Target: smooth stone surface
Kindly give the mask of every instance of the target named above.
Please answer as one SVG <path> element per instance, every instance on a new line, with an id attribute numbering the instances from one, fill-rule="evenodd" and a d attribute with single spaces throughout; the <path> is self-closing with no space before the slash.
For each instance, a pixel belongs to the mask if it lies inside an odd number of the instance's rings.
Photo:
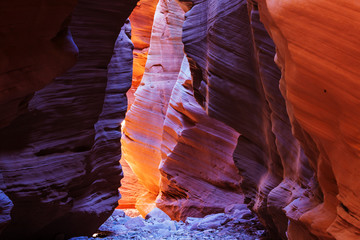
<path id="1" fill-rule="evenodd" d="M 152 209 L 146 216 L 145 219 L 151 219 L 155 221 L 161 222 L 169 220 L 171 220 L 171 218 L 164 212 L 158 208 L 156 208 Z"/>
<path id="2" fill-rule="evenodd" d="M 197 229 L 202 230 L 211 229 L 215 229 L 226 223 L 229 219 L 224 213 L 219 213 L 217 214 L 209 215 L 204 217 L 201 221 L 199 221 L 197 225 Z"/>
<path id="3" fill-rule="evenodd" d="M 145 226 L 143 218 L 139 216 L 140 217 L 130 218 L 127 222 L 126 220 L 125 226 L 126 228 L 131 229 L 135 229 L 140 228 L 144 226 Z"/>

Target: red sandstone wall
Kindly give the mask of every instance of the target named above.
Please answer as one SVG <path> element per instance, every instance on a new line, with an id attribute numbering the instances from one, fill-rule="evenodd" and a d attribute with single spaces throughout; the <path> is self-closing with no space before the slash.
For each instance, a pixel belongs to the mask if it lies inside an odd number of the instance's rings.
<path id="1" fill-rule="evenodd" d="M 143 195 L 137 199 L 136 208 L 145 216 L 155 205 L 155 200 L 159 192 L 160 173 L 158 167 L 161 160 L 161 153 L 160 151 L 162 138 L 163 124 L 172 89 L 177 79 L 178 74 L 184 54 L 181 39 L 181 28 L 183 20 L 183 12 L 175 0 L 167 1 L 161 0 L 158 4 L 154 18 L 154 23 L 150 43 L 150 47 L 143 77 L 139 86 L 135 94 L 135 99 L 130 109 L 127 113 L 123 130 L 122 147 L 124 158 L 138 178 L 139 182 L 148 190 Z"/>
<path id="2" fill-rule="evenodd" d="M 153 19 L 158 1 L 154 0 L 141 0 L 136 6 L 130 16 L 132 31 L 132 35 L 131 39 L 134 45 L 133 58 L 133 68 L 132 85 L 127 94 L 128 108 L 129 110 L 134 100 L 134 94 L 139 85 L 145 70 L 145 66 L 149 49 L 153 23 Z M 123 156 L 120 162 L 123 170 L 124 176 L 122 180 L 122 185 L 119 190 L 122 196 L 119 202 L 118 208 L 135 208 L 136 200 L 148 190 L 140 183 L 127 162 Z"/>
<path id="3" fill-rule="evenodd" d="M 359 191 L 358 184 L 354 184 L 359 177 L 358 164 L 359 153 L 358 116 L 356 110 L 359 105 L 359 49 L 357 44 L 359 32 L 360 6 L 357 1 L 329 1 L 324 0 L 315 2 L 305 0 L 300 3 L 293 1 L 284 2 L 280 1 L 259 1 L 262 18 L 277 47 L 276 59 L 282 71 L 280 87 L 285 97 L 289 116 L 296 136 L 302 144 L 310 159 L 323 195 L 318 205 L 312 207 L 301 213 L 299 218 L 313 234 L 323 239 L 359 239 Z M 297 239 L 297 232 L 290 231 L 290 239 Z M 290 209 L 285 209 L 290 213 Z"/>

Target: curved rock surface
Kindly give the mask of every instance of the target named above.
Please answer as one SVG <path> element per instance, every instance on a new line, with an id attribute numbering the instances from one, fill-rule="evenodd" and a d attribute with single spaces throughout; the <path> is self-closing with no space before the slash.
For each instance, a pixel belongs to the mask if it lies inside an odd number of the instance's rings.
<path id="1" fill-rule="evenodd" d="M 127 94 L 128 108 L 129 110 L 134 100 L 134 94 L 143 76 L 149 48 L 154 16 L 158 1 L 150 0 L 141 0 L 136 6 L 130 16 L 132 35 L 131 39 L 134 45 L 133 58 L 133 70 L 132 85 Z M 119 206 L 117 207 L 123 209 L 134 208 L 138 197 L 146 192 L 146 188 L 140 183 L 130 167 L 123 157 L 120 162 L 123 170 L 124 176 L 120 190 L 122 197 L 119 201 Z"/>
<path id="2" fill-rule="evenodd" d="M 100 2 L 93 0 L 80 0 L 72 15 L 71 30 L 80 52 L 77 64 L 68 72 L 43 89 L 36 92 L 26 108 L 26 113 L 18 117 L 6 127 L 0 130 L 0 165 L 2 177 L 1 189 L 10 201 L 1 196 L 2 202 L 2 215 L 7 212 L 12 202 L 11 219 L 2 232 L 0 238 L 5 239 L 40 239 L 67 238 L 78 235 L 90 235 L 109 217 L 116 206 L 119 197 L 118 190 L 121 176 L 120 157 L 120 122 L 126 110 L 125 93 L 131 84 L 132 54 L 132 45 L 129 39 L 129 28 L 124 27 L 116 45 L 124 49 L 113 57 L 108 70 L 107 66 L 112 56 L 114 44 L 122 26 L 137 1 L 116 1 L 108 0 Z M 19 97 L 31 92 L 43 86 L 64 68 L 61 64 L 62 58 L 57 59 L 52 50 L 47 51 L 14 41 L 14 48 L 18 45 L 25 48 L 18 55 L 17 51 L 9 52 L 13 48 L 5 49 L 8 54 L 1 63 L 12 64 L 19 57 L 25 56 L 23 61 L 19 61 L 19 65 L 11 65 L 15 72 L 5 74 L 17 87 L 10 89 L 21 89 L 13 97 Z M 11 11 L 30 11 L 14 22 L 19 28 L 9 27 L 15 31 L 27 29 L 27 24 L 35 19 L 34 29 L 19 33 L 14 32 L 14 36 L 22 40 L 26 39 L 33 44 L 43 38 L 44 45 L 40 40 L 40 46 L 52 45 L 61 53 L 63 44 L 53 37 L 59 30 L 61 24 L 70 12 L 73 5 L 70 1 L 60 4 L 53 4 L 48 1 L 35 1 L 31 6 L 10 4 L 8 8 L 0 8 L 9 15 Z M 33 64 L 24 70 L 21 65 L 27 61 Z M 32 56 L 32 51 L 37 51 L 42 56 L 38 62 L 36 54 Z M 4 101 L 13 100 L 2 94 Z M 65 38 L 70 39 L 64 30 L 58 34 L 65 34 Z M 51 64 L 58 60 L 61 66 Z M 9 85 L 2 77 L 2 84 Z M 62 29 L 67 29 L 66 20 Z M 50 25 L 40 26 L 46 22 Z"/>
<path id="3" fill-rule="evenodd" d="M 68 28 L 71 13 L 77 2 L 73 0 L 68 0 L 60 3 L 56 3 L 51 1 L 0 1 L 0 54 L 1 58 L 0 65 L 0 127 L 6 126 L 17 116 L 25 111 L 28 103 L 34 92 L 42 88 L 48 84 L 57 76 L 62 73 L 75 64 L 78 51 Z"/>
<path id="4" fill-rule="evenodd" d="M 358 129 L 359 115 L 355 110 L 359 105 L 359 51 L 358 44 L 360 11 L 360 4 L 355 1 L 329 1 L 323 0 L 315 2 L 306 0 L 300 3 L 296 1 L 271 1 L 259 0 L 263 22 L 269 31 L 277 47 L 277 61 L 282 71 L 280 86 L 286 101 L 289 115 L 294 131 L 295 136 L 299 139 L 308 155 L 312 166 L 315 170 L 323 196 L 319 205 L 313 206 L 299 216 L 300 220 L 313 234 L 322 239 L 359 239 L 360 226 L 359 189 L 358 183 L 359 173 L 359 138 Z M 291 239 L 296 239 L 297 232 L 291 233 Z"/>
<path id="5" fill-rule="evenodd" d="M 128 110 L 134 100 L 134 94 L 142 79 L 145 69 L 146 62 L 149 49 L 154 17 L 158 0 L 141 0 L 134 9 L 130 16 L 130 18 L 132 29 L 132 40 L 134 47 L 133 76 L 132 85 L 131 89 L 127 92 L 128 100 Z"/>
<path id="6" fill-rule="evenodd" d="M 192 72 L 195 99 L 206 109 L 209 116 L 217 119 L 231 126 L 240 134 L 235 152 L 233 157 L 243 179 L 241 183 L 246 202 L 257 212 L 262 222 L 268 229 L 272 239 L 287 239 L 286 233 L 290 227 L 304 230 L 304 225 L 299 222 L 299 215 L 318 203 L 322 197 L 317 188 L 317 181 L 305 155 L 298 142 L 291 133 L 291 128 L 284 100 L 278 88 L 280 73 L 273 60 L 274 52 L 274 45 L 259 19 L 258 9 L 256 1 L 217 1 L 209 0 L 207 1 L 193 1 L 194 5 L 187 13 L 184 25 L 183 41 L 185 46 L 185 51 L 189 59 Z M 304 231 L 305 240 L 313 237 L 308 231 Z M 287 217 L 283 212 L 287 207 Z M 292 220 L 288 226 L 288 219 Z"/>
<path id="7" fill-rule="evenodd" d="M 154 18 L 154 22 L 147 61 L 143 78 L 135 94 L 135 100 L 126 116 L 125 123 L 123 130 L 124 136 L 122 140 L 124 158 L 138 178 L 139 182 L 146 187 L 147 191 L 142 197 L 138 198 L 136 207 L 144 217 L 155 205 L 154 201 L 159 191 L 160 174 L 158 167 L 161 160 L 161 154 L 160 150 L 162 138 L 163 124 L 172 89 L 177 79 L 178 74 L 184 54 L 181 39 L 181 29 L 184 13 L 175 0 L 160 0 L 158 4 Z"/>
<path id="8" fill-rule="evenodd" d="M 160 169 L 162 175 L 160 189 L 160 195 L 156 205 L 174 219 L 184 220 L 188 217 L 202 217 L 212 213 L 223 212 L 226 207 L 234 203 L 243 203 L 243 195 L 240 186 L 241 178 L 232 158 L 239 135 L 236 131 L 221 122 L 209 117 L 194 98 L 189 64 L 187 58 L 184 58 L 178 79 L 173 89 L 165 119 L 162 146 L 162 158 Z"/>

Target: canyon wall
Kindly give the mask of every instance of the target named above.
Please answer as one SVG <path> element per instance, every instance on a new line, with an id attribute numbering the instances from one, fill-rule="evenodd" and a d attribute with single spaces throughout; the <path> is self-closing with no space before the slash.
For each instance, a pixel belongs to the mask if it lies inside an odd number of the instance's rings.
<path id="1" fill-rule="evenodd" d="M 356 178 L 358 150 L 357 145 L 358 141 L 356 126 L 357 115 L 352 111 L 358 103 L 356 78 L 358 58 L 355 43 L 359 4 L 352 1 L 338 2 L 322 1 L 316 4 L 310 1 L 300 3 L 293 1 L 259 1 L 262 18 L 271 36 L 266 32 L 259 18 L 258 5 L 256 1 L 192 1 L 194 5 L 186 14 L 183 37 L 184 48 L 190 62 L 195 61 L 191 66 L 195 98 L 204 108 L 210 117 L 214 117 L 237 130 L 240 135 L 234 155 L 234 160 L 243 178 L 242 189 L 245 195 L 245 202 L 257 212 L 263 224 L 267 227 L 272 238 L 293 239 L 357 239 L 359 235 L 357 192 Z M 273 61 L 275 53 L 272 38 L 277 46 L 276 60 L 281 70 L 281 75 Z M 314 19 L 320 20 L 314 25 Z"/>
<path id="2" fill-rule="evenodd" d="M 120 29 L 137 1 L 106 1 L 80 0 L 72 13 L 75 1 L 68 1 L 56 4 L 49 1 L 36 1 L 31 4 L 2 2 L 0 7 L 2 28 L 1 49 L 1 103 L 2 116 L 0 134 L 1 204 L 2 210 L 1 239 L 41 239 L 66 238 L 78 235 L 90 235 L 106 220 L 116 206 L 119 197 L 118 189 L 122 172 L 119 164 L 120 154 L 120 123 L 127 109 L 125 93 L 131 85 L 132 65 L 132 44 L 130 40 L 129 24 L 125 25 L 119 35 Z M 49 83 L 55 77 L 75 63 L 78 47 L 79 59 L 73 68 L 41 90 L 34 92 Z M 115 40 L 115 48 L 121 49 L 112 57 Z M 73 33 L 74 43 L 71 37 L 69 30 Z"/>
<path id="3" fill-rule="evenodd" d="M 262 19 L 277 47 L 276 60 L 282 71 L 280 86 L 282 92 L 285 97 L 289 116 L 293 127 L 294 135 L 298 138 L 309 158 L 312 166 L 316 173 L 320 188 L 323 195 L 319 204 L 310 208 L 298 217 L 314 235 L 322 239 L 360 239 L 360 221 L 358 173 L 359 161 L 359 115 L 356 110 L 359 105 L 359 49 L 358 44 L 360 11 L 360 4 L 356 1 L 304 1 L 300 3 L 293 1 L 269 1 L 259 0 Z M 290 238 L 298 239 L 295 232 Z M 286 209 L 288 214 L 292 209 Z"/>
<path id="4" fill-rule="evenodd" d="M 147 178 L 153 181 L 152 186 L 146 186 L 153 194 L 149 202 L 154 200 L 158 191 L 156 204 L 175 219 L 183 219 L 189 216 L 201 216 L 211 212 L 222 211 L 217 202 L 244 202 L 257 213 L 272 239 L 358 239 L 357 185 L 350 181 L 356 181 L 357 133 L 355 124 L 357 115 L 350 109 L 356 109 L 357 100 L 356 67 L 358 62 L 354 42 L 357 26 L 348 16 L 357 19 L 358 4 L 350 1 L 343 4 L 324 1 L 319 4 L 259 0 L 255 1 L 214 1 L 185 1 L 178 1 L 183 10 L 187 11 L 183 29 L 184 49 L 188 60 L 184 60 L 175 85 L 168 88 L 165 103 L 151 102 L 151 110 L 167 105 L 167 112 L 143 121 L 151 121 L 151 134 L 149 124 L 143 131 L 131 134 L 133 144 L 150 143 L 147 150 L 133 159 L 143 159 L 132 165 L 151 166 L 151 173 L 138 171 L 137 175 L 149 185 Z M 135 128 L 133 119 L 141 117 L 145 110 L 134 108 L 125 129 L 130 132 Z M 147 92 L 137 91 L 136 96 L 143 105 L 156 98 Z M 319 9 L 327 5 L 325 18 Z M 275 45 L 277 50 L 276 65 L 274 61 Z M 163 79 L 154 75 L 153 82 Z M 157 165 L 161 174 L 159 186 Z M 322 19 L 315 25 L 313 19 Z M 232 159 L 238 170 L 232 168 Z M 216 193 L 217 198 L 212 198 L 211 193 Z M 223 174 L 218 168 L 227 170 Z M 138 125 L 142 119 L 136 119 Z M 221 145 L 221 155 L 218 149 Z M 221 200 L 220 196 L 227 196 Z"/>
<path id="5" fill-rule="evenodd" d="M 160 150 L 162 138 L 163 124 L 169 99 L 179 71 L 184 54 L 181 39 L 183 16 L 184 13 L 175 0 L 160 0 L 156 9 L 150 44 L 150 47 L 143 77 L 140 84 L 135 93 L 135 99 L 130 109 L 127 113 L 123 129 L 122 148 L 124 158 L 138 178 L 139 182 L 146 188 L 145 194 L 137 198 L 136 208 L 145 216 L 155 205 L 154 202 L 159 192 L 160 173 L 158 168 L 161 158 L 161 154 Z"/>
<path id="6" fill-rule="evenodd" d="M 23 1 L 17 2 L 5 1 L 1 1 L 0 6 L 0 20 L 1 24 L 0 33 L 0 54 L 1 58 L 0 67 L 0 108 L 1 112 L 0 121 L 0 127 L 6 126 L 17 116 L 25 111 L 28 103 L 35 91 L 40 89 L 51 82 L 55 77 L 62 73 L 75 64 L 76 58 L 78 51 L 77 47 L 73 41 L 71 34 L 68 28 L 71 13 L 76 4 L 75 0 L 67 0 L 60 4 L 49 1 L 37 1 L 31 2 Z"/>
<path id="7" fill-rule="evenodd" d="M 134 100 L 134 94 L 142 79 L 145 69 L 150 43 L 154 17 L 158 0 L 140 0 L 137 5 L 132 12 L 129 18 L 131 22 L 132 30 L 132 37 L 131 39 L 134 45 L 134 50 L 133 54 L 134 58 L 133 63 L 133 76 L 132 85 L 131 89 L 127 92 L 128 102 L 128 110 Z"/>
<path id="8" fill-rule="evenodd" d="M 0 61 L 0 199 L 1 203 L 0 239 L 60 239 L 78 235 L 90 235 L 103 223 L 117 205 L 122 171 L 118 161 L 121 156 L 119 126 L 127 110 L 126 91 L 133 85 L 127 94 L 132 105 L 123 124 L 123 157 L 129 177 L 121 191 L 126 195 L 119 207 L 136 207 L 144 216 L 156 205 L 174 219 L 184 219 L 189 216 L 200 217 L 210 213 L 221 212 L 232 203 L 245 203 L 256 213 L 272 239 L 360 239 L 358 170 L 359 144 L 357 107 L 359 103 L 359 50 L 358 45 L 360 4 L 350 0 L 337 1 L 225 0 L 142 0 L 131 17 L 134 28 L 134 64 L 129 23 L 126 19 L 137 1 L 93 0 L 80 0 L 74 11 L 75 1 L 68 0 L 56 4 L 49 1 L 34 1 L 30 3 L 0 2 Z M 73 68 L 50 84 L 54 78 L 73 65 L 78 54 L 79 60 Z"/>
<path id="9" fill-rule="evenodd" d="M 258 7 L 256 1 L 193 1 L 194 5 L 187 13 L 183 29 L 183 39 L 185 51 L 189 59 L 194 62 L 191 66 L 195 98 L 204 108 L 209 116 L 217 119 L 232 127 L 240 134 L 233 157 L 242 177 L 241 185 L 244 193 L 245 201 L 258 215 L 262 223 L 267 227 L 271 239 L 286 239 L 290 234 L 291 229 L 297 232 L 297 239 L 310 239 L 314 237 L 299 219 L 302 214 L 321 202 L 322 195 L 318 188 L 317 181 L 306 156 L 299 143 L 292 134 L 289 120 L 285 103 L 279 89 L 280 72 L 273 60 L 275 52 L 274 44 L 259 19 Z M 285 214 L 284 208 L 288 209 Z"/>
<path id="10" fill-rule="evenodd" d="M 132 85 L 127 94 L 128 108 L 129 110 L 134 100 L 134 94 L 140 83 L 145 70 L 145 66 L 149 49 L 154 16 L 158 0 L 141 0 L 134 9 L 129 17 L 131 24 L 132 37 L 131 40 L 134 44 L 133 59 L 133 68 Z M 124 176 L 122 180 L 122 185 L 119 190 L 122 196 L 118 203 L 119 203 L 118 208 L 133 209 L 135 208 L 136 202 L 139 196 L 143 195 L 147 190 L 143 185 L 139 183 L 138 179 L 126 161 L 124 155 L 120 162 L 123 170 Z"/>
<path id="11" fill-rule="evenodd" d="M 190 68 L 187 58 L 184 58 L 178 78 L 171 95 L 164 123 L 163 139 L 161 149 L 162 159 L 159 167 L 161 173 L 160 194 L 157 201 L 157 206 L 164 210 L 168 215 L 175 219 L 184 220 L 188 217 L 201 217 L 216 212 L 223 212 L 225 207 L 237 203 L 243 203 L 244 198 L 240 185 L 242 179 L 232 157 L 240 134 L 223 123 L 209 117 L 194 98 Z"/>

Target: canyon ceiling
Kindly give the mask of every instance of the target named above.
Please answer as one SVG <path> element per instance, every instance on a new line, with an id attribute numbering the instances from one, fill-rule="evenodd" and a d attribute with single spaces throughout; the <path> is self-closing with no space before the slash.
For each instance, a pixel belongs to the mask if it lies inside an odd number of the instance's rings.
<path id="1" fill-rule="evenodd" d="M 179 220 L 224 211 L 225 207 L 237 203 L 246 203 L 266 228 L 270 239 L 360 239 L 360 133 L 358 108 L 360 104 L 360 41 L 360 3 L 355 0 L 282 1 L 278 0 L 92 0 L 37 1 L 0 1 L 0 202 L 0 239 L 55 239 L 92 234 L 111 214 L 114 208 L 137 208 L 144 217 L 155 206 L 166 212 L 172 219 Z"/>

